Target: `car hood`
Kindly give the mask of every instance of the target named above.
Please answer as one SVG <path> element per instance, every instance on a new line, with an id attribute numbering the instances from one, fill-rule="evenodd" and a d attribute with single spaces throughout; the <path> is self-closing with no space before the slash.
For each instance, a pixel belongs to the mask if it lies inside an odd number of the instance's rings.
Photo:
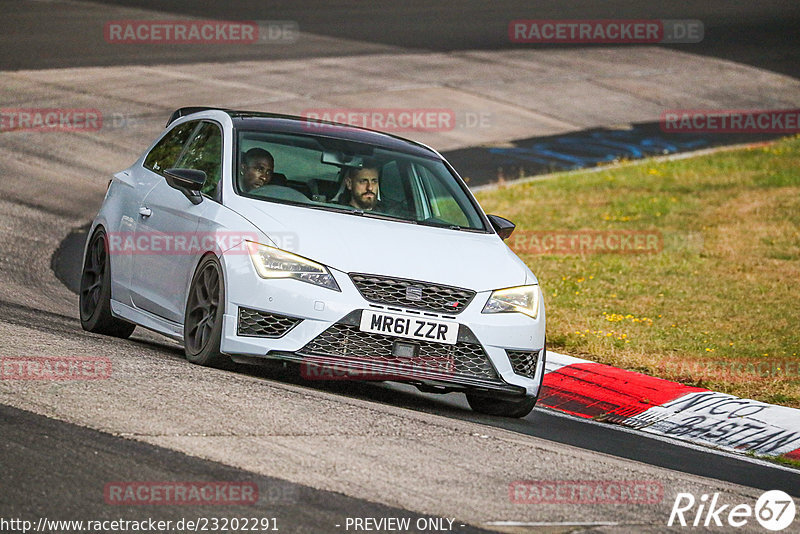
<path id="1" fill-rule="evenodd" d="M 240 213 L 269 237 L 276 246 L 346 273 L 358 272 L 434 282 L 482 291 L 537 282 L 531 272 L 497 235 L 423 226 L 344 213 L 258 201 L 237 206 Z"/>

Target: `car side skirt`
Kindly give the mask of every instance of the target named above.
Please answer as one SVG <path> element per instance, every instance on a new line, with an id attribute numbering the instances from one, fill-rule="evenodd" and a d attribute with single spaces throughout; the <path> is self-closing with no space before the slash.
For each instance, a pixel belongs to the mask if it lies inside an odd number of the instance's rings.
<path id="1" fill-rule="evenodd" d="M 183 325 L 170 321 L 146 311 L 142 310 L 112 299 L 111 302 L 111 310 L 113 315 L 136 324 L 146 329 L 154 331 L 177 341 L 183 342 Z"/>

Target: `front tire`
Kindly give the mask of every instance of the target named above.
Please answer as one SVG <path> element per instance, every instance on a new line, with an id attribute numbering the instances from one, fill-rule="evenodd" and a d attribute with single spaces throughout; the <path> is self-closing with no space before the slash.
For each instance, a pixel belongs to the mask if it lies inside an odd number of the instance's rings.
<path id="1" fill-rule="evenodd" d="M 466 393 L 468 403 L 473 410 L 479 413 L 495 416 L 501 416 L 513 418 L 521 418 L 527 416 L 533 409 L 537 401 L 538 397 L 526 397 L 521 400 L 506 400 L 487 397 Z"/>
<path id="2" fill-rule="evenodd" d="M 136 325 L 112 316 L 110 303 L 111 291 L 111 285 L 110 262 L 105 234 L 102 229 L 98 229 L 93 235 L 87 248 L 81 277 L 79 297 L 79 304 L 81 324 L 83 329 L 90 332 L 122 338 L 128 338 L 134 330 Z"/>
<path id="3" fill-rule="evenodd" d="M 184 325 L 184 344 L 186 357 L 189 362 L 200 365 L 222 368 L 226 368 L 232 365 L 231 359 L 220 351 L 220 346 L 225 298 L 224 284 L 221 266 L 215 256 L 209 255 L 202 259 L 193 277 L 187 301 Z"/>

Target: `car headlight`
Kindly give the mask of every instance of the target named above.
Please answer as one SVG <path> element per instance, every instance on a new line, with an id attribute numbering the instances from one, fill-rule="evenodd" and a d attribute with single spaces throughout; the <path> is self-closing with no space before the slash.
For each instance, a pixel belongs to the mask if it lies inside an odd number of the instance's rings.
<path id="1" fill-rule="evenodd" d="M 341 291 L 333 276 L 325 266 L 294 254 L 272 247 L 253 242 L 246 241 L 250 257 L 259 276 L 266 279 L 275 278 L 291 278 L 337 291 Z"/>
<path id="2" fill-rule="evenodd" d="M 540 293 L 539 285 L 528 285 L 496 290 L 495 289 L 483 309 L 481 313 L 498 313 L 519 312 L 527 315 L 535 319 L 538 313 Z"/>

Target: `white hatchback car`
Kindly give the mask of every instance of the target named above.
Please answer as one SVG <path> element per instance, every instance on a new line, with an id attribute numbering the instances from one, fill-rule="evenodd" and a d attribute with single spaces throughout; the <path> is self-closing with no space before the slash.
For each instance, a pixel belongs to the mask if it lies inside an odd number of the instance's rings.
<path id="1" fill-rule="evenodd" d="M 300 117 L 206 108 L 181 108 L 172 115 L 163 134 L 130 168 L 115 174 L 88 234 L 80 288 L 80 317 L 85 330 L 127 338 L 137 324 L 183 342 L 188 361 L 209 366 L 276 358 L 299 363 L 306 378 L 404 381 L 428 392 L 463 391 L 474 411 L 521 418 L 532 411 L 541 387 L 545 358 L 545 309 L 536 277 L 504 242 L 515 226 L 503 218 L 485 214 L 463 181 L 438 152 L 424 145 L 383 133 Z"/>

